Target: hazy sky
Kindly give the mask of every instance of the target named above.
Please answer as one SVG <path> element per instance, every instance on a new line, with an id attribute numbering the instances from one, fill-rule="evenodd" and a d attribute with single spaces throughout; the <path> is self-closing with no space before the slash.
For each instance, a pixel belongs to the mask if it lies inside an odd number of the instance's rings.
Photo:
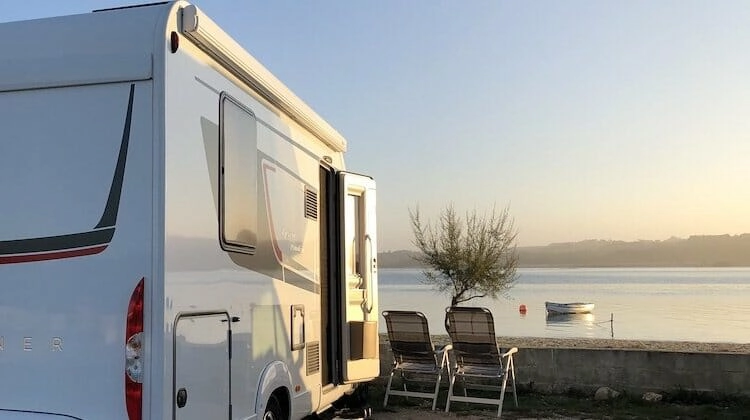
<path id="1" fill-rule="evenodd" d="M 348 170 L 372 175 L 378 183 L 379 249 L 386 250 L 412 248 L 408 209 L 417 206 L 430 218 L 451 201 L 460 212 L 476 208 L 481 212 L 508 205 L 519 232 L 519 246 L 588 239 L 666 239 L 672 236 L 750 232 L 750 15 L 749 1 L 430 1 L 200 1 L 194 2 L 349 140 Z M 83 12 L 98 8 L 127 4 L 127 0 L 53 1 L 26 0 L 3 4 L 0 22 Z"/>

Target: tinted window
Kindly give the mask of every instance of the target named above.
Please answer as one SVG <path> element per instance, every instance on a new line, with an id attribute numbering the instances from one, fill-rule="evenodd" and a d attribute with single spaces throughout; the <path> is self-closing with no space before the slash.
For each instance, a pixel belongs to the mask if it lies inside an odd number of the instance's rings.
<path id="1" fill-rule="evenodd" d="M 257 241 L 257 138 L 256 121 L 253 114 L 230 97 L 223 94 L 221 101 L 221 193 L 221 219 L 222 245 L 225 249 L 241 252 L 253 252 Z"/>

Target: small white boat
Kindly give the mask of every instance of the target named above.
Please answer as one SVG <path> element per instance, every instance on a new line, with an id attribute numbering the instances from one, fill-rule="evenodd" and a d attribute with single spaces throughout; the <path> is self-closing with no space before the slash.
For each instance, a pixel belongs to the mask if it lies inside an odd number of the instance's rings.
<path id="1" fill-rule="evenodd" d="M 588 313 L 592 312 L 595 305 L 592 303 L 577 302 L 571 303 L 565 303 L 545 302 L 545 308 L 548 313 L 565 314 Z"/>

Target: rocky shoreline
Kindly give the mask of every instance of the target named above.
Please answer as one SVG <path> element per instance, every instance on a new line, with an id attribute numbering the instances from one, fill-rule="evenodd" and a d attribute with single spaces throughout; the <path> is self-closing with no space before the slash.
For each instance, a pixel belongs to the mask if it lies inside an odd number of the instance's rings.
<path id="1" fill-rule="evenodd" d="M 717 353 L 750 354 L 750 343 L 714 343 L 675 341 L 624 340 L 618 339 L 572 338 L 545 338 L 523 337 L 498 337 L 498 341 L 502 347 L 537 348 L 568 348 L 634 350 L 694 353 Z"/>
<path id="2" fill-rule="evenodd" d="M 644 351 L 657 351 L 691 353 L 718 353 L 741 354 L 750 354 L 750 343 L 714 343 L 679 341 L 626 340 L 619 339 L 585 338 L 556 338 L 534 337 L 511 337 L 499 336 L 498 342 L 502 348 L 514 347 L 523 348 L 551 348 L 596 349 Z M 446 344 L 450 341 L 447 335 L 433 336 L 434 344 Z M 387 336 L 383 335 L 382 339 L 387 340 Z"/>

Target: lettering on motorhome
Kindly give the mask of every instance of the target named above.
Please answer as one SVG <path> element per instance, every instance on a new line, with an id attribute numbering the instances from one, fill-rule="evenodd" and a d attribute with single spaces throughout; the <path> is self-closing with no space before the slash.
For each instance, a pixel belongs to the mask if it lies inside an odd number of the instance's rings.
<path id="1" fill-rule="evenodd" d="M 61 352 L 63 349 L 63 343 L 64 341 L 62 337 L 51 337 L 49 340 L 49 351 L 56 352 Z M 20 339 L 20 346 L 23 351 L 30 352 L 34 350 L 33 343 L 33 337 L 27 336 Z M 5 351 L 6 345 L 6 341 L 4 336 L 0 336 L 0 352 Z"/>
<path id="2" fill-rule="evenodd" d="M 61 337 L 52 337 L 51 341 L 50 342 L 50 350 L 54 352 L 62 351 L 62 347 L 63 341 Z"/>
<path id="3" fill-rule="evenodd" d="M 302 242 L 297 240 L 297 234 L 286 229 L 282 227 L 281 232 L 281 237 L 288 243 L 289 251 L 292 253 L 302 253 Z"/>

